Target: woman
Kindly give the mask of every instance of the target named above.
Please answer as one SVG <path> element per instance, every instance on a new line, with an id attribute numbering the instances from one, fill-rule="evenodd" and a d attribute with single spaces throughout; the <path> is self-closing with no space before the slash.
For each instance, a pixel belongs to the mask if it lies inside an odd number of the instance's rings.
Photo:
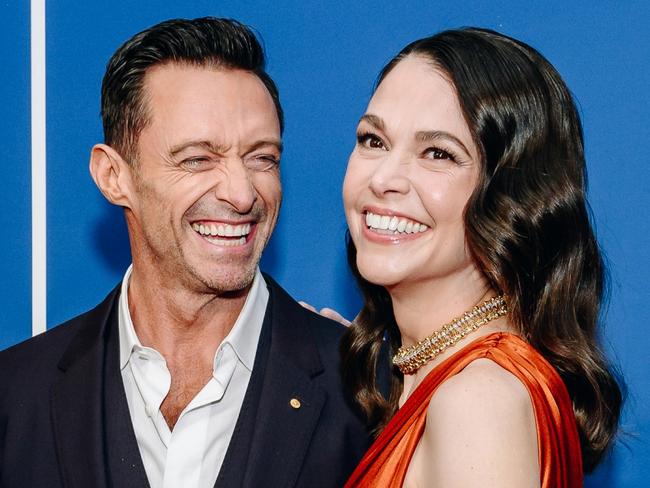
<path id="1" fill-rule="evenodd" d="M 621 392 L 596 343 L 599 309 L 603 293 L 603 264 L 590 223 L 585 198 L 585 166 L 581 125 L 572 98 L 558 73 L 538 52 L 523 43 L 486 29 L 451 30 L 410 44 L 384 68 L 369 106 L 358 127 L 357 143 L 349 161 L 343 193 L 350 234 L 349 259 L 365 297 L 364 308 L 342 344 L 345 380 L 360 408 L 381 433 L 346 486 L 411 487 L 581 487 L 583 473 L 596 467 L 614 438 L 621 404 Z M 388 400 L 375 385 L 375 373 L 387 341 L 394 366 Z"/>

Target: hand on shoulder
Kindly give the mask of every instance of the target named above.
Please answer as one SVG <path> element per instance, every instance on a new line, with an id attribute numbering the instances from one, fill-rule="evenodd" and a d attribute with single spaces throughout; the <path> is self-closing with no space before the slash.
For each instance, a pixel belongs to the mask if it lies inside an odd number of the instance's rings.
<path id="1" fill-rule="evenodd" d="M 540 479 L 535 420 L 531 399 L 525 387 L 514 375 L 488 359 L 480 359 L 473 362 L 462 371 L 442 384 L 433 396 L 428 409 L 425 431 L 412 461 L 409 475 L 419 486 L 472 487 L 495 487 L 504 488 L 540 487 Z"/>
<path id="2" fill-rule="evenodd" d="M 305 308 L 313 312 L 340 323 L 346 327 L 350 326 L 352 322 L 341 315 L 340 313 L 333 309 L 325 307 L 318 311 L 315 307 L 308 303 L 303 301 L 299 301 L 298 303 Z"/>

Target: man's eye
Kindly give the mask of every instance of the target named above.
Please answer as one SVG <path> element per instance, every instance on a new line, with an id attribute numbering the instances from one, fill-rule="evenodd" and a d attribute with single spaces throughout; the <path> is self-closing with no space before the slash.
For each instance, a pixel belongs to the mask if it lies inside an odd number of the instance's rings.
<path id="1" fill-rule="evenodd" d="M 194 157 L 192 158 L 188 158 L 183 160 L 181 164 L 185 167 L 189 169 L 197 169 L 206 164 L 209 160 L 209 158 L 201 157 Z"/>
<path id="2" fill-rule="evenodd" d="M 357 143 L 361 146 L 370 149 L 385 149 L 384 144 L 381 139 L 374 134 L 370 133 L 361 133 L 357 135 Z"/>
<path id="3" fill-rule="evenodd" d="M 280 160 L 274 156 L 270 155 L 260 155 L 251 157 L 246 160 L 246 166 L 251 169 L 257 171 L 267 171 L 275 168 L 279 166 Z"/>

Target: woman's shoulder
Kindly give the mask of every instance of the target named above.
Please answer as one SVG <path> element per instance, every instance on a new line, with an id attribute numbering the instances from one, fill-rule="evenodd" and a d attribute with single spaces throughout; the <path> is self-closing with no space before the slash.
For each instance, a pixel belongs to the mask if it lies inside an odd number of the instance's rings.
<path id="1" fill-rule="evenodd" d="M 533 405 L 526 386 L 512 373 L 490 359 L 480 358 L 471 362 L 462 370 L 442 383 L 433 395 L 428 409 L 427 420 L 434 420 L 438 417 L 443 421 L 453 414 L 462 425 L 468 425 L 468 420 L 488 433 L 489 429 L 503 423 L 512 426 L 514 422 L 527 423 L 534 419 Z"/>
<path id="2" fill-rule="evenodd" d="M 445 417 L 453 413 L 457 416 L 467 416 L 477 421 L 489 421 L 490 425 L 494 425 L 501 419 L 509 423 L 519 419 L 527 422 L 534 418 L 534 409 L 530 393 L 518 366 L 522 355 L 537 354 L 524 340 L 510 333 L 494 333 L 479 339 L 458 353 L 461 369 L 445 379 L 437 388 L 432 396 L 427 413 L 427 420 L 437 416 Z M 466 355 L 466 360 L 461 358 Z"/>
<path id="3" fill-rule="evenodd" d="M 490 359 L 480 358 L 473 361 L 462 370 L 442 383 L 432 397 L 428 409 L 421 449 L 436 454 L 426 457 L 428 477 L 433 476 L 441 486 L 539 486 L 539 472 L 537 452 L 537 435 L 533 405 L 526 387 L 515 375 Z"/>
<path id="4" fill-rule="evenodd" d="M 464 403 L 470 399 L 481 399 L 496 406 L 501 410 L 505 407 L 509 409 L 532 406 L 528 392 L 521 380 L 510 371 L 488 358 L 476 358 L 459 372 L 443 382 L 436 391 L 431 401 L 434 407 L 445 407 L 450 406 L 455 407 L 457 403 Z"/>
<path id="5" fill-rule="evenodd" d="M 541 385 L 554 391 L 558 383 L 563 385 L 558 372 L 541 353 L 520 336 L 510 332 L 501 331 L 489 334 L 479 338 L 472 342 L 448 359 L 451 367 L 446 369 L 451 375 L 447 377 L 445 383 L 454 378 L 452 385 L 457 382 L 469 382 L 476 381 L 481 378 L 491 381 L 502 380 L 499 384 L 504 387 L 509 385 L 520 389 L 529 389 L 535 385 Z"/>

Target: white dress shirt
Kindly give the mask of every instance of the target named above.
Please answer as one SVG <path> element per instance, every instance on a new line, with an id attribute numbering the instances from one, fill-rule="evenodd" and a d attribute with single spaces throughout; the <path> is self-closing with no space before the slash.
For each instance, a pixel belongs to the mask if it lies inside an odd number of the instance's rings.
<path id="1" fill-rule="evenodd" d="M 230 442 L 250 378 L 269 295 L 265 282 L 258 269 L 244 305 L 232 329 L 215 352 L 212 377 L 181 413 L 171 432 L 159 408 L 170 389 L 171 376 L 162 355 L 154 349 L 142 346 L 135 332 L 128 305 L 128 288 L 131 271 L 129 266 L 122 283 L 119 311 L 120 368 L 131 418 L 147 477 L 152 488 L 213 488 Z"/>

